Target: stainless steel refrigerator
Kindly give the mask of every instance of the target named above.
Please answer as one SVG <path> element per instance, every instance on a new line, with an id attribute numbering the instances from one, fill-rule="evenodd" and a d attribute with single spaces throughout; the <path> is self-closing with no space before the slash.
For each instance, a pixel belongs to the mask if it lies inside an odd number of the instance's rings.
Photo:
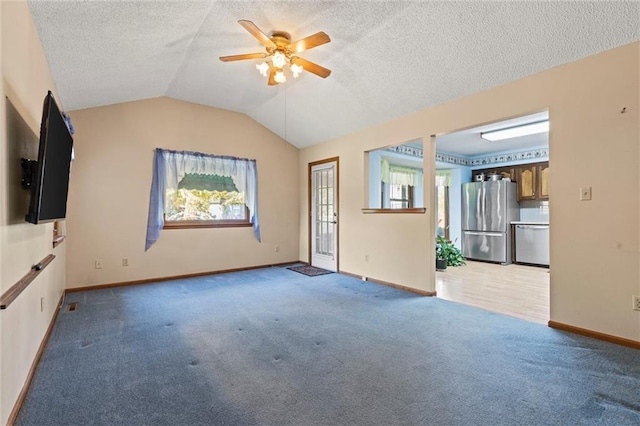
<path id="1" fill-rule="evenodd" d="M 464 257 L 471 259 L 495 262 L 506 264 L 511 263 L 511 222 L 519 220 L 520 214 L 519 206 L 516 197 L 516 183 L 504 180 L 466 183 L 462 185 L 462 249 Z"/>

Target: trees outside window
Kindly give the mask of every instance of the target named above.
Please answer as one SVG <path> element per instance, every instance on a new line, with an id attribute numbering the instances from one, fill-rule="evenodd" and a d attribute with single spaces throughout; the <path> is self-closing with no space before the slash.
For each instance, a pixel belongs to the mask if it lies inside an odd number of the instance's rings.
<path id="1" fill-rule="evenodd" d="M 148 250 L 158 239 L 162 229 L 174 229 L 204 227 L 253 227 L 256 240 L 261 241 L 258 216 L 257 189 L 257 169 L 255 160 L 185 151 L 174 151 L 157 148 L 154 154 L 154 165 L 149 206 L 149 211 L 145 249 Z"/>

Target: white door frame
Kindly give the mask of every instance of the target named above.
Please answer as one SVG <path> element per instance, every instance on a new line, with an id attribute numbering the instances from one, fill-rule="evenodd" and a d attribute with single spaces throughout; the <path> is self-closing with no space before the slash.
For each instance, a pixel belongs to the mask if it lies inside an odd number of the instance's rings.
<path id="1" fill-rule="evenodd" d="M 320 267 L 338 272 L 339 270 L 339 157 L 334 157 L 314 162 L 308 164 L 308 242 L 308 260 L 310 265 Z M 333 261 L 328 265 L 323 262 L 323 265 L 314 265 L 313 245 L 313 235 L 314 217 L 313 213 L 315 189 L 313 183 L 313 172 L 314 168 L 322 167 L 324 164 L 329 168 L 332 164 L 335 168 L 334 179 L 334 212 L 335 216 L 334 233 L 334 248 L 333 259 L 326 259 Z"/>

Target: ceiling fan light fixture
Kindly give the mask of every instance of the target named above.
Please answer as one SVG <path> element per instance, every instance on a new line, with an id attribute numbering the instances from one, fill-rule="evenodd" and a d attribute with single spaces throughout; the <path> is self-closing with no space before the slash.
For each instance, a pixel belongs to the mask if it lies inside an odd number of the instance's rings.
<path id="1" fill-rule="evenodd" d="M 270 68 L 268 63 L 267 62 L 263 62 L 261 63 L 256 65 L 257 70 L 259 71 L 262 76 L 267 77 L 268 73 Z"/>
<path id="2" fill-rule="evenodd" d="M 275 82 L 279 83 L 283 83 L 286 82 L 286 77 L 283 71 L 281 70 L 277 70 L 274 76 L 274 78 Z"/>
<path id="3" fill-rule="evenodd" d="M 297 78 L 302 72 L 304 70 L 302 66 L 298 65 L 299 64 L 292 63 L 290 67 L 291 70 L 294 78 Z"/>
<path id="4" fill-rule="evenodd" d="M 276 68 L 281 69 L 286 65 L 287 59 L 286 55 L 282 52 L 278 50 L 273 53 L 272 59 L 272 63 Z"/>
<path id="5" fill-rule="evenodd" d="M 296 79 L 304 70 L 325 79 L 331 74 L 330 70 L 310 61 L 295 55 L 330 42 L 331 40 L 327 34 L 321 31 L 292 43 L 289 33 L 282 31 L 272 31 L 270 36 L 261 31 L 253 22 L 246 20 L 239 20 L 238 23 L 260 42 L 265 48 L 266 52 L 224 56 L 218 58 L 223 62 L 257 59 L 263 59 L 265 62 L 255 65 L 261 75 L 267 77 L 268 86 L 272 86 L 286 81 L 285 69 Z"/>

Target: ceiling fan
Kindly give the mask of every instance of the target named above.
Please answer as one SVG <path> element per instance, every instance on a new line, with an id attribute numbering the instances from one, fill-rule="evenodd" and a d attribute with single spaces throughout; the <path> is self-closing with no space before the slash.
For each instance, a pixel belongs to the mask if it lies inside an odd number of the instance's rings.
<path id="1" fill-rule="evenodd" d="M 253 22 L 246 20 L 240 20 L 237 22 L 265 46 L 266 52 L 224 56 L 218 58 L 224 62 L 253 59 L 265 59 L 265 61 L 255 66 L 263 76 L 268 77 L 268 85 L 276 85 L 286 81 L 285 69 L 287 65 L 291 73 L 295 78 L 304 70 L 324 78 L 332 74 L 330 70 L 298 56 L 298 54 L 331 41 L 328 35 L 322 31 L 294 42 L 292 42 L 289 33 L 282 31 L 272 31 L 271 38 L 262 32 Z"/>

